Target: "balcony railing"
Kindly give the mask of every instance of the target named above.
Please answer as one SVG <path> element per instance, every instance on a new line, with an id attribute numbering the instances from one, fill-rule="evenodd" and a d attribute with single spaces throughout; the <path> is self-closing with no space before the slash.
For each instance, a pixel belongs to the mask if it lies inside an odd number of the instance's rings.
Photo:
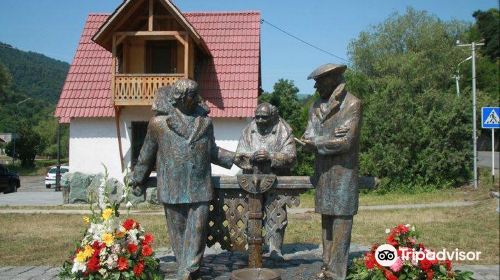
<path id="1" fill-rule="evenodd" d="M 114 83 L 114 92 L 113 94 L 115 106 L 127 106 L 148 105 L 152 105 L 156 90 L 160 87 L 170 85 L 179 79 L 183 78 L 185 74 L 115 74 Z"/>

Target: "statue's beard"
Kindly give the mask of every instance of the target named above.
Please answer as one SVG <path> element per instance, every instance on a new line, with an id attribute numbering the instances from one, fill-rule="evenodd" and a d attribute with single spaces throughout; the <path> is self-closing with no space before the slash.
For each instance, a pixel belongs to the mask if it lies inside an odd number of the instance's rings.
<path id="1" fill-rule="evenodd" d="M 269 134 L 272 130 L 273 126 L 269 123 L 270 124 L 266 123 L 257 123 L 257 129 L 260 135 L 265 135 Z"/>

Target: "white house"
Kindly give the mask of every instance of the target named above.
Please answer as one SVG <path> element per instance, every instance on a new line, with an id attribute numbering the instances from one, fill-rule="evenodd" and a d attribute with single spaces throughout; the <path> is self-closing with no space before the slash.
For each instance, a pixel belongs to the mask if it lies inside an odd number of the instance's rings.
<path id="1" fill-rule="evenodd" d="M 112 177 L 120 178 L 124 171 L 133 167 L 144 138 L 148 121 L 153 114 L 151 108 L 155 90 L 161 86 L 171 84 L 180 78 L 190 78 L 199 82 L 201 94 L 211 110 L 210 114 L 214 124 L 217 145 L 235 152 L 241 131 L 253 115 L 261 85 L 260 72 L 260 14 L 256 12 L 210 12 L 182 13 L 169 0 L 126 0 L 111 14 L 93 14 L 89 15 L 62 91 L 55 114 L 61 123 L 69 123 L 70 131 L 69 164 L 71 172 L 97 173 L 103 171 L 102 164 L 106 165 Z M 235 175 L 239 170 L 235 165 L 231 170 L 213 166 L 213 174 Z"/>

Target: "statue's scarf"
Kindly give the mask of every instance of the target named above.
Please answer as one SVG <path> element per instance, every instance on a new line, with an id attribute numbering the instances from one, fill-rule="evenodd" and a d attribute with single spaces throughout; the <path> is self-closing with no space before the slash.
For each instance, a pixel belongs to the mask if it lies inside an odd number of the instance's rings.
<path id="1" fill-rule="evenodd" d="M 316 114 L 322 123 L 327 119 L 333 114 L 338 111 L 339 108 L 346 95 L 345 87 L 345 83 L 341 83 L 335 89 L 327 102 L 320 104 L 319 108 L 316 109 Z"/>

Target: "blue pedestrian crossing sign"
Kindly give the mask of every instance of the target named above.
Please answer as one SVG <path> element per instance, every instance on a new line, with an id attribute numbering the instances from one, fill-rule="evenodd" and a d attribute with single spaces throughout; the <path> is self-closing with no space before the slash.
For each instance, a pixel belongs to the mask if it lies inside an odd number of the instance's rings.
<path id="1" fill-rule="evenodd" d="M 482 107 L 482 128 L 489 129 L 500 129 L 500 107 Z"/>

